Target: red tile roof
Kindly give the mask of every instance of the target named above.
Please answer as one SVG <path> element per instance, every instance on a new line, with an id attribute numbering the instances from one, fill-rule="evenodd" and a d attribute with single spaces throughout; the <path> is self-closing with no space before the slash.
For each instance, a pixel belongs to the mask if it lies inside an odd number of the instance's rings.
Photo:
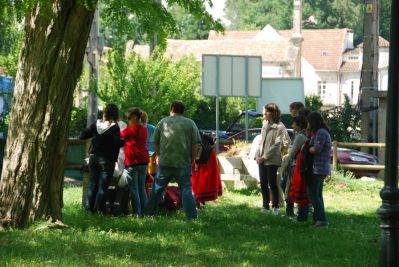
<path id="1" fill-rule="evenodd" d="M 340 71 L 343 72 L 359 72 L 361 70 L 361 66 L 359 61 L 355 61 L 357 62 L 343 62 Z"/>
<path id="2" fill-rule="evenodd" d="M 379 47 L 382 48 L 388 48 L 390 44 L 389 41 L 388 41 L 382 37 L 380 36 L 379 35 L 378 44 L 379 42 Z M 361 48 L 363 47 L 363 43 L 362 43 L 357 46 Z"/>
<path id="3" fill-rule="evenodd" d="M 329 71 L 327 70 L 336 71 L 340 69 L 342 61 L 342 54 L 344 51 L 345 39 L 347 32 L 352 30 L 346 29 L 309 29 L 307 30 L 302 30 L 303 43 L 302 44 L 302 55 L 308 62 L 314 66 L 316 70 Z M 212 40 L 254 38 L 259 31 L 225 31 L 224 34 L 218 34 L 211 31 L 209 35 L 208 39 Z M 290 39 L 292 35 L 292 30 L 282 30 L 278 31 L 282 37 Z"/>
<path id="4" fill-rule="evenodd" d="M 167 48 L 165 55 L 170 56 L 173 58 L 177 59 L 187 55 L 193 55 L 198 61 L 202 61 L 202 54 L 240 55 L 257 56 L 262 56 L 262 62 L 283 63 L 292 63 L 298 52 L 298 50 L 287 40 L 269 41 L 245 39 L 231 40 L 181 40 L 167 39 Z M 148 45 L 136 45 L 133 50 L 143 56 L 148 58 L 149 50 Z"/>

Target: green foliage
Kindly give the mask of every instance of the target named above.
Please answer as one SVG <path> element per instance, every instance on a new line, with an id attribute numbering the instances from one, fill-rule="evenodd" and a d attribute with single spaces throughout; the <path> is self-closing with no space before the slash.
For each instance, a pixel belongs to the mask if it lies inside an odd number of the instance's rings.
<path id="1" fill-rule="evenodd" d="M 71 119 L 69 127 L 69 134 L 68 136 L 73 138 L 77 138 L 82 131 L 82 130 L 86 128 L 87 120 L 87 112 L 88 112 L 86 108 L 76 107 L 72 107 L 71 115 Z"/>
<path id="2" fill-rule="evenodd" d="M 170 36 L 174 39 L 184 39 L 188 40 L 203 39 L 208 39 L 209 30 L 206 26 L 204 17 L 199 19 L 189 13 L 180 6 L 175 5 L 169 8 L 172 15 L 177 23 L 177 31 Z"/>
<path id="3" fill-rule="evenodd" d="M 263 0 L 259 1 L 245 0 L 226 0 L 225 8 L 226 14 L 226 18 L 230 20 L 232 25 L 228 26 L 233 30 L 247 30 L 260 29 L 269 24 L 270 24 L 277 29 L 288 29 L 292 27 L 293 0 Z"/>
<path id="4" fill-rule="evenodd" d="M 137 1 L 125 0 L 112 0 L 108 1 L 104 1 L 103 12 L 106 21 L 115 27 L 117 32 L 117 36 L 121 36 L 132 30 L 136 33 L 140 34 L 147 41 L 149 41 L 153 33 L 157 33 L 160 46 L 165 46 L 167 37 L 178 31 L 177 28 L 176 21 L 173 16 L 165 6 L 160 4 L 161 1 L 135 0 Z M 167 0 L 166 5 L 171 6 L 177 5 L 187 10 L 196 19 L 202 21 L 205 29 L 215 29 L 219 31 L 223 31 L 223 27 L 220 22 L 214 21 L 212 17 L 205 9 L 204 3 L 207 2 L 211 4 L 211 0 Z"/>
<path id="5" fill-rule="evenodd" d="M 343 107 L 339 107 L 337 111 L 326 114 L 326 120 L 329 127 L 332 139 L 341 142 L 355 142 L 360 140 L 360 127 L 361 115 L 359 111 L 351 106 L 350 102 L 349 97 L 345 95 L 345 99 Z"/>
<path id="6" fill-rule="evenodd" d="M 390 39 L 390 33 L 391 13 L 391 0 L 380 0 L 380 13 L 379 22 L 380 34 L 381 36 L 389 41 Z"/>
<path id="7" fill-rule="evenodd" d="M 123 114 L 131 107 L 140 107 L 148 113 L 151 122 L 157 122 L 163 117 L 169 115 L 169 107 L 172 101 L 176 99 L 182 100 L 186 105 L 186 115 L 191 117 L 196 110 L 197 98 L 199 98 L 200 75 L 199 64 L 192 58 L 185 58 L 175 61 L 165 57 L 160 52 L 156 52 L 148 59 L 143 59 L 138 54 L 133 54 L 126 59 L 124 53 L 114 50 L 110 55 L 106 73 L 101 84 L 99 94 L 100 98 L 105 102 L 113 102 L 119 105 Z"/>
<path id="8" fill-rule="evenodd" d="M 284 216 L 276 216 L 260 213 L 261 199 L 259 190 L 243 190 L 236 192 L 224 192 L 224 196 L 216 202 L 208 202 L 200 212 L 198 220 L 191 222 L 185 221 L 184 211 L 170 212 L 159 210 L 159 215 L 150 218 L 122 217 L 108 217 L 87 214 L 81 207 L 82 187 L 69 187 L 64 190 L 64 222 L 70 228 L 62 229 L 48 229 L 48 222 L 39 222 L 24 230 L 11 229 L 2 232 L 0 242 L 0 266 L 170 266 L 363 266 L 374 266 L 378 265 L 380 231 L 378 227 L 379 219 L 374 212 L 381 204 L 379 189 L 383 186 L 381 181 L 370 183 L 351 179 L 354 190 L 341 187 L 338 183 L 327 183 L 324 192 L 326 211 L 330 226 L 326 229 L 315 229 L 310 226 L 311 222 L 299 223 L 289 220 Z"/>
<path id="9" fill-rule="evenodd" d="M 320 111 L 322 106 L 323 106 L 322 100 L 320 96 L 318 95 L 307 95 L 305 98 L 305 107 L 309 108 L 312 111 Z"/>

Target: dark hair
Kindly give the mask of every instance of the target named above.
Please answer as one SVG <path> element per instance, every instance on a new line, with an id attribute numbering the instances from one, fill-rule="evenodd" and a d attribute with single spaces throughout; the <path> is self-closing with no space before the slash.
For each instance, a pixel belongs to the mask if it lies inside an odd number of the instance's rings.
<path id="1" fill-rule="evenodd" d="M 298 111 L 302 108 L 304 108 L 304 104 L 303 103 L 298 101 L 299 102 L 292 102 L 289 107 L 291 108 L 289 109 L 294 109 Z"/>
<path id="2" fill-rule="evenodd" d="M 134 117 L 138 117 L 136 118 L 140 119 L 142 115 L 142 111 L 138 108 L 134 107 L 133 108 L 129 108 L 127 112 L 127 116 L 128 120 L 132 119 Z"/>
<path id="3" fill-rule="evenodd" d="M 180 114 L 184 114 L 185 108 L 185 106 L 182 101 L 176 100 L 174 101 L 173 101 L 170 107 L 170 110 L 175 113 Z"/>
<path id="4" fill-rule="evenodd" d="M 311 130 L 315 132 L 321 128 L 325 128 L 328 132 L 329 130 L 323 119 L 322 115 L 318 112 L 311 112 L 308 116 L 307 118 L 309 127 L 310 129 Z"/>
<path id="5" fill-rule="evenodd" d="M 266 105 L 265 104 L 264 109 L 267 111 L 271 113 L 271 119 L 276 123 L 280 122 L 281 114 L 279 107 L 274 103 L 270 103 Z"/>
<path id="6" fill-rule="evenodd" d="M 312 111 L 308 108 L 304 108 L 306 107 L 299 109 L 298 114 L 299 115 L 303 115 L 301 116 L 307 117 Z"/>
<path id="7" fill-rule="evenodd" d="M 105 120 L 112 120 L 116 122 L 119 118 L 119 110 L 117 106 L 114 104 L 110 103 L 106 105 L 103 112 Z"/>
<path id="8" fill-rule="evenodd" d="M 305 116 L 300 115 L 298 116 L 297 116 L 293 118 L 293 122 L 297 125 L 302 129 L 306 129 L 307 127 L 307 120 Z"/>

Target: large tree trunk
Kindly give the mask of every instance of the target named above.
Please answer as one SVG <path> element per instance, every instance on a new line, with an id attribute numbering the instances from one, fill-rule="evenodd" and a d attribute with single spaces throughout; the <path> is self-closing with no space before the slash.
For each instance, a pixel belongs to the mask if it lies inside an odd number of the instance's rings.
<path id="1" fill-rule="evenodd" d="M 25 31 L 26 35 L 21 53 L 15 88 L 1 181 L 0 182 L 0 222 L 4 225 L 16 227 L 24 227 L 34 220 L 49 217 L 60 220 L 62 213 L 63 197 L 63 176 L 66 145 L 74 88 L 81 73 L 83 59 L 93 16 L 95 10 L 88 10 L 76 0 L 53 0 L 51 8 L 45 9 L 41 4 L 37 4 L 28 15 L 26 19 Z"/>

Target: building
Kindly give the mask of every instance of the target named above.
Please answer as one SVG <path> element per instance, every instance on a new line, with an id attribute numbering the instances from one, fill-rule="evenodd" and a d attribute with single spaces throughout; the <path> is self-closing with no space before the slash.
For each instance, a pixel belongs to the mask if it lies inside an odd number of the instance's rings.
<path id="1" fill-rule="evenodd" d="M 277 31 L 272 26 L 268 25 L 259 31 L 225 31 L 222 35 L 211 30 L 207 40 L 167 40 L 167 46 L 166 55 L 176 59 L 186 55 L 192 55 L 200 62 L 203 54 L 213 54 L 262 56 L 262 77 L 297 77 L 299 72 L 304 81 L 305 95 L 319 95 L 325 107 L 333 107 L 342 105 L 346 94 L 354 106 L 358 103 L 362 57 L 362 44 L 355 48 L 353 44 L 353 32 L 349 29 L 313 29 L 301 30 L 299 35 L 303 42 L 298 42 L 298 33 L 292 30 Z M 389 47 L 389 42 L 379 37 L 379 90 L 387 90 Z M 149 55 L 149 46 L 135 45 L 129 41 L 127 51 L 133 50 L 145 57 Z"/>

